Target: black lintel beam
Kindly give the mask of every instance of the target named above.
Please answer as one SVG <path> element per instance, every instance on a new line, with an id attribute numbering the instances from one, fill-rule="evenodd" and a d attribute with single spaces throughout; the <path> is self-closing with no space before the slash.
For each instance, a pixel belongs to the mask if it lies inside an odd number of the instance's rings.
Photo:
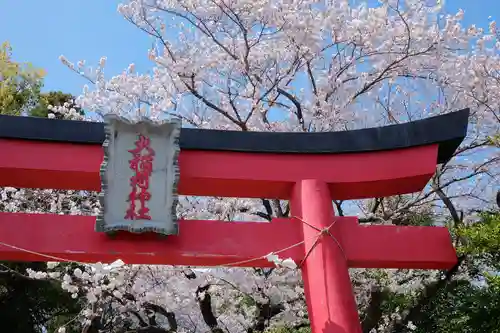
<path id="1" fill-rule="evenodd" d="M 181 129 L 180 148 L 188 150 L 231 151 L 239 152 L 321 154 L 350 153 L 389 150 L 434 144 L 439 144 L 438 163 L 442 163 L 448 161 L 467 134 L 469 108 L 458 111 L 402 124 L 348 131 L 302 133 L 290 132 L 256 132 L 228 131 L 186 128 Z M 103 123 L 93 122 L 62 120 L 32 117 L 7 116 L 3 115 L 0 118 L 0 138 L 33 140 L 87 144 L 102 144 L 105 136 Z"/>

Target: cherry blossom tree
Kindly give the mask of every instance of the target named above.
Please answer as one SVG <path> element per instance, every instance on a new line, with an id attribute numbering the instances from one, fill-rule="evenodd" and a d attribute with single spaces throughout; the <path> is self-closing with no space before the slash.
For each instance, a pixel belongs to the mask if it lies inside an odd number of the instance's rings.
<path id="1" fill-rule="evenodd" d="M 102 57 L 96 68 L 87 67 L 84 61 L 73 63 L 61 55 L 61 62 L 90 81 L 76 102 L 80 107 L 97 115 L 87 120 L 98 121 L 104 113 L 116 113 L 129 117 L 144 115 L 154 118 L 180 117 L 186 126 L 247 131 L 334 131 L 401 123 L 470 107 L 471 111 L 469 134 L 450 162 L 439 166 L 429 186 L 419 193 L 393 197 L 349 202 L 335 201 L 337 215 L 358 214 L 362 223 L 405 225 L 447 224 L 452 232 L 458 249 L 466 241 L 456 230 L 478 222 L 478 212 L 493 208 L 498 178 L 500 156 L 494 140 L 500 128 L 500 44 L 494 20 L 487 29 L 461 24 L 465 12 L 444 15 L 440 7 L 428 7 L 423 0 L 382 0 L 376 7 L 345 0 L 328 1 L 198 0 L 138 0 L 119 5 L 118 10 L 125 19 L 154 39 L 153 47 L 145 53 L 152 63 L 152 73 L 137 74 L 133 63 L 121 74 L 108 78 L 104 74 L 106 58 Z M 294 268 L 256 269 L 161 267 L 123 264 L 119 262 L 110 265 L 54 265 L 46 272 L 28 272 L 31 278 L 60 279 L 64 289 L 87 304 L 76 321 L 61 328 L 60 333 L 75 323 L 81 324 L 85 332 L 255 332 L 285 325 L 295 329 L 307 326 L 307 316 L 299 272 Z M 467 251 L 461 251 L 457 266 L 446 272 L 401 270 L 351 270 L 364 332 L 414 332 L 437 294 L 454 286 L 453 281 L 472 280 L 482 276 L 484 269 Z M 245 220 L 289 216 L 288 202 L 264 198 L 259 200 L 247 199 L 186 197 L 181 200 L 178 215 L 183 218 Z M 24 208 L 31 211 L 70 212 L 74 214 L 96 214 L 99 208 L 95 193 L 3 189 L 11 212 Z M 54 111 L 64 113 L 65 106 Z"/>

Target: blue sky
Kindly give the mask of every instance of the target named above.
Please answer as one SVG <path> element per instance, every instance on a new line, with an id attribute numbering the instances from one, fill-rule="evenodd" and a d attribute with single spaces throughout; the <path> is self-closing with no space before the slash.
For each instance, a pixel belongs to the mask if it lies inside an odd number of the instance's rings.
<path id="1" fill-rule="evenodd" d="M 18 61 L 28 61 L 41 68 L 45 69 L 47 73 L 44 90 L 59 90 L 76 95 L 80 94 L 86 81 L 63 66 L 57 58 L 63 53 L 70 61 L 86 60 L 88 64 L 96 64 L 102 55 L 108 58 L 106 74 L 110 76 L 120 72 L 133 62 L 139 72 L 146 70 L 149 66 L 146 53 L 152 42 L 150 38 L 122 18 L 116 11 L 118 0 L 0 0 L 0 41 L 10 40 L 14 50 L 14 59 Z M 466 23 L 487 27 L 489 15 L 496 19 L 500 19 L 500 0 L 490 0 L 470 1 L 464 0 L 446 0 L 445 10 L 455 12 L 459 7 L 465 10 Z"/>

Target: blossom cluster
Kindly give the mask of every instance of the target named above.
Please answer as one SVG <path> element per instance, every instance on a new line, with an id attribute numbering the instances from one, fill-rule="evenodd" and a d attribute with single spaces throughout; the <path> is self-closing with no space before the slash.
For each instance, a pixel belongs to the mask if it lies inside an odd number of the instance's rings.
<path id="1" fill-rule="evenodd" d="M 74 120 L 84 120 L 84 115 L 76 110 L 74 107 L 74 101 L 69 101 L 67 102 L 66 102 L 62 105 L 58 106 L 48 105 L 48 108 L 50 112 L 48 115 L 49 120 L 50 119 L 54 119 L 58 116 L 60 117 L 57 117 L 61 119 Z"/>
<path id="2" fill-rule="evenodd" d="M 306 318 L 306 312 L 300 278 L 294 271 L 282 270 L 275 272 L 272 280 L 251 270 L 237 270 L 225 268 L 195 269 L 184 267 L 128 265 L 119 260 L 111 264 L 74 265 L 49 263 L 47 272 L 28 271 L 29 277 L 36 279 L 60 279 L 62 288 L 71 294 L 73 298 L 84 297 L 89 306 L 81 312 L 82 323 L 88 325 L 96 315 L 111 316 L 111 324 L 117 328 L 133 319 L 147 321 L 152 315 L 160 325 L 167 327 L 172 324 L 167 314 L 174 314 L 173 318 L 181 331 L 196 331 L 197 327 L 205 325 L 199 308 L 207 305 L 203 302 L 209 299 L 208 307 L 216 313 L 222 326 L 233 327 L 238 330 L 245 330 L 253 324 L 253 318 L 259 315 L 259 307 L 269 304 L 279 308 L 279 314 L 272 320 L 271 325 L 285 321 L 297 322 Z"/>

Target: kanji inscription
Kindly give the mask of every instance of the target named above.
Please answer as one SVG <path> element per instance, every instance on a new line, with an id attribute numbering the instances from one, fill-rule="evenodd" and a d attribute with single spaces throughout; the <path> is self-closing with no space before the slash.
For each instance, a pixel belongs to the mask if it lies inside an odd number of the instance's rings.
<path id="1" fill-rule="evenodd" d="M 136 148 L 128 151 L 132 154 L 132 159 L 129 161 L 130 169 L 134 171 L 134 175 L 130 179 L 130 184 L 132 189 L 129 195 L 129 207 L 124 218 L 130 220 L 144 219 L 145 220 L 151 220 L 151 216 L 149 214 L 149 208 L 146 207 L 146 202 L 150 200 L 151 196 L 149 189 L 149 182 L 151 177 L 153 161 L 155 153 L 150 144 L 150 138 L 140 134 L 135 144 Z M 139 207 L 136 207 L 137 200 L 139 203 Z"/>
<path id="2" fill-rule="evenodd" d="M 106 115 L 105 119 L 106 123 L 106 139 L 103 145 L 104 153 L 104 158 L 101 168 L 101 175 L 102 191 L 100 195 L 102 210 L 96 222 L 96 231 L 107 232 L 123 230 L 134 232 L 155 232 L 168 235 L 178 233 L 176 214 L 177 198 L 177 184 L 179 173 L 177 160 L 179 149 L 178 143 L 181 125 L 180 121 L 176 120 L 165 121 L 157 123 L 144 119 L 134 122 L 115 115 Z"/>

